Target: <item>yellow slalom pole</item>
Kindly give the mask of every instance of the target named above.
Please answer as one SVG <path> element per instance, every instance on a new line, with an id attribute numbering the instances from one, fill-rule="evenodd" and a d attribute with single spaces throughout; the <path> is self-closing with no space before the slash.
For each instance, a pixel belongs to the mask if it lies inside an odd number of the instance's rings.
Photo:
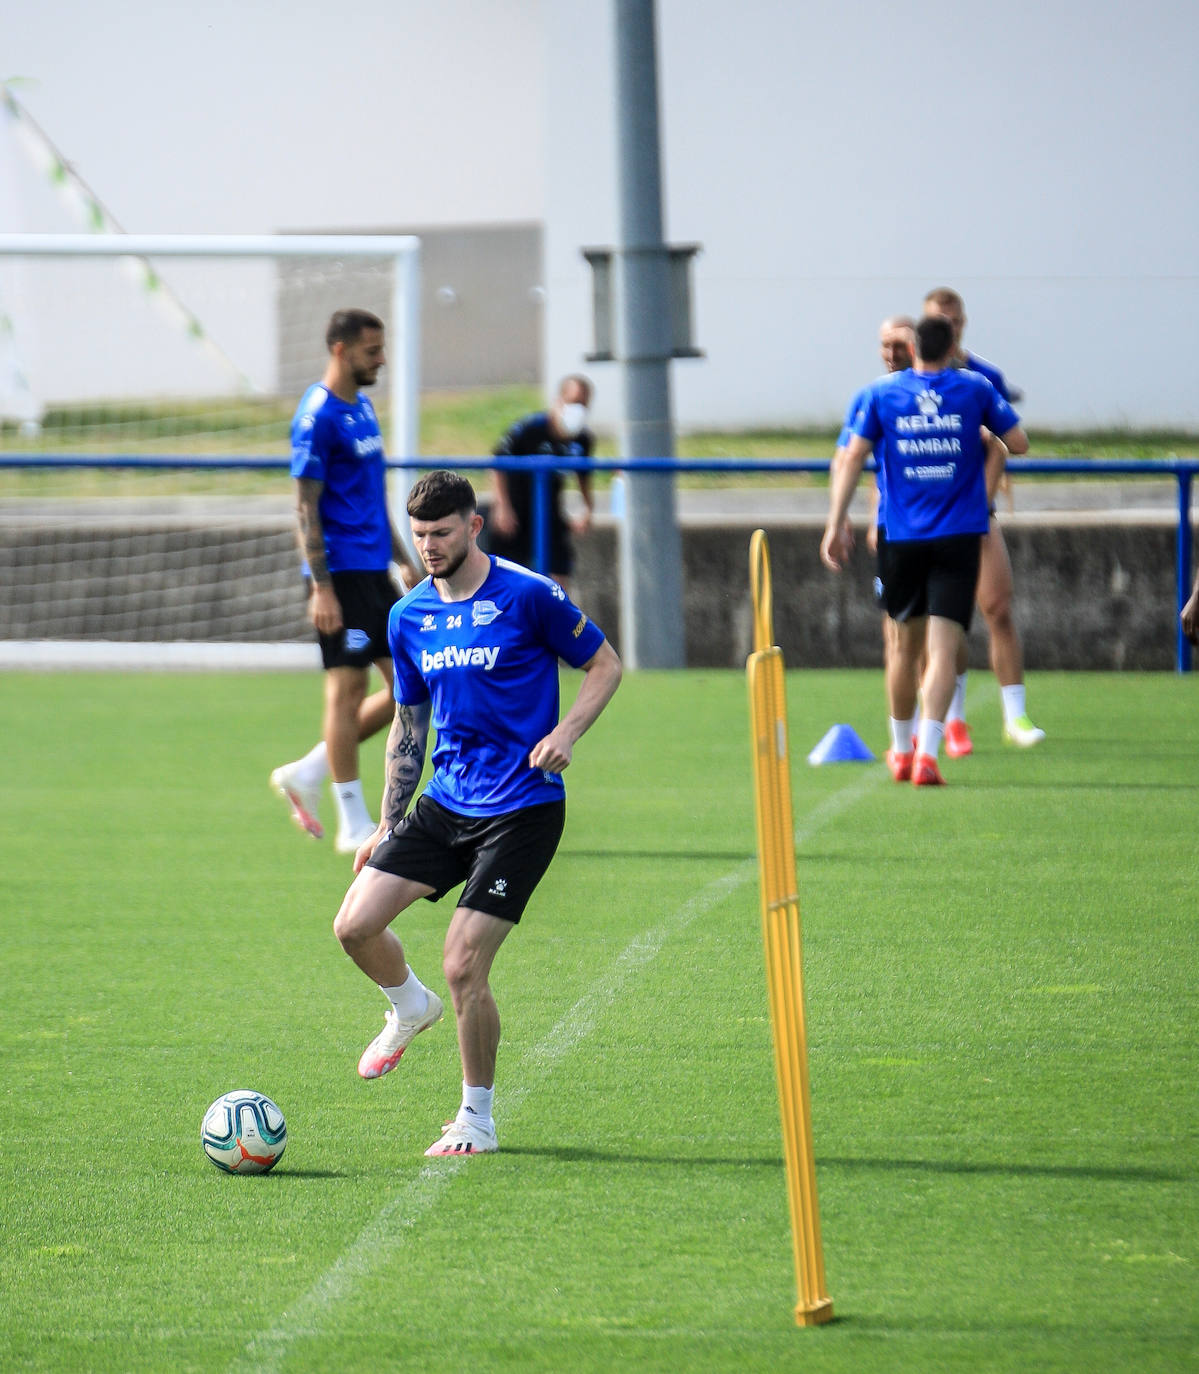
<path id="1" fill-rule="evenodd" d="M 763 937 L 798 1294 L 795 1317 L 798 1326 L 816 1325 L 831 1320 L 834 1308 L 826 1290 L 813 1150 L 802 970 L 802 958 L 782 653 L 773 640 L 772 594 L 768 545 L 764 531 L 757 530 L 751 540 L 750 565 L 754 612 L 754 650 L 747 663 L 754 770 Z"/>

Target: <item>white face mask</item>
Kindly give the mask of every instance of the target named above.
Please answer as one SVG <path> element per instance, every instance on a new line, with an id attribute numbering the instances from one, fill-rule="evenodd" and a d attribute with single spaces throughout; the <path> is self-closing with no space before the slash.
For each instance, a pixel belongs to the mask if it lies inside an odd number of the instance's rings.
<path id="1" fill-rule="evenodd" d="M 588 412 L 585 405 L 578 403 L 568 403 L 561 406 L 559 412 L 559 426 L 568 437 L 576 437 L 585 426 Z"/>

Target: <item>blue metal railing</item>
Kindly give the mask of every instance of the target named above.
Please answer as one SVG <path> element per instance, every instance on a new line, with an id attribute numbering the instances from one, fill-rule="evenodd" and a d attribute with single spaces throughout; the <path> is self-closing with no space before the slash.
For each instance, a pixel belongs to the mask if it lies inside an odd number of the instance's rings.
<path id="1" fill-rule="evenodd" d="M 441 466 L 463 471 L 491 469 L 527 470 L 532 473 L 533 566 L 541 572 L 549 568 L 552 482 L 553 471 L 795 473 L 828 474 L 828 459 L 777 460 L 645 458 L 608 460 L 539 456 L 474 457 L 443 456 L 388 460 L 387 467 L 396 470 L 427 470 Z M 1047 458 L 1012 459 L 1006 465 L 1013 474 L 1066 475 L 1081 477 L 1138 476 L 1173 477 L 1177 487 L 1176 582 L 1176 612 L 1180 612 L 1190 593 L 1193 549 L 1190 511 L 1193 480 L 1199 471 L 1199 461 L 1175 459 L 1115 460 Z M 65 455 L 0 454 L 0 468 L 61 469 L 98 468 L 121 470 L 289 470 L 288 460 L 280 458 L 224 458 L 112 456 L 104 458 Z M 1176 668 L 1182 674 L 1192 670 L 1192 651 L 1180 625 L 1176 622 Z"/>

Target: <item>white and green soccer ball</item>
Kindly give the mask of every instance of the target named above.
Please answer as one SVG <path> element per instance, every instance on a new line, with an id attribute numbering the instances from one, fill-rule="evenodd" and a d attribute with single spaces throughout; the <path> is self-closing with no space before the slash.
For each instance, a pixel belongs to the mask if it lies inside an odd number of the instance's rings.
<path id="1" fill-rule="evenodd" d="M 219 1097 L 206 1111 L 201 1126 L 201 1144 L 206 1155 L 217 1168 L 230 1173 L 256 1174 L 268 1172 L 283 1155 L 287 1140 L 286 1122 L 278 1106 L 263 1094 L 249 1090 L 234 1090 Z"/>

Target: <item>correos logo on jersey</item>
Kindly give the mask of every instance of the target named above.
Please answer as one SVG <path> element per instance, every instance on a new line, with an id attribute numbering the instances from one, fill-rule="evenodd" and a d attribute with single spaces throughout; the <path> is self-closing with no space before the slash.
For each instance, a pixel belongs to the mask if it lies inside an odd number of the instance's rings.
<path id="1" fill-rule="evenodd" d="M 482 667 L 484 671 L 490 672 L 497 661 L 499 653 L 499 646 L 464 648 L 452 645 L 435 652 L 421 650 L 421 672 L 426 673 L 453 668 Z"/>

